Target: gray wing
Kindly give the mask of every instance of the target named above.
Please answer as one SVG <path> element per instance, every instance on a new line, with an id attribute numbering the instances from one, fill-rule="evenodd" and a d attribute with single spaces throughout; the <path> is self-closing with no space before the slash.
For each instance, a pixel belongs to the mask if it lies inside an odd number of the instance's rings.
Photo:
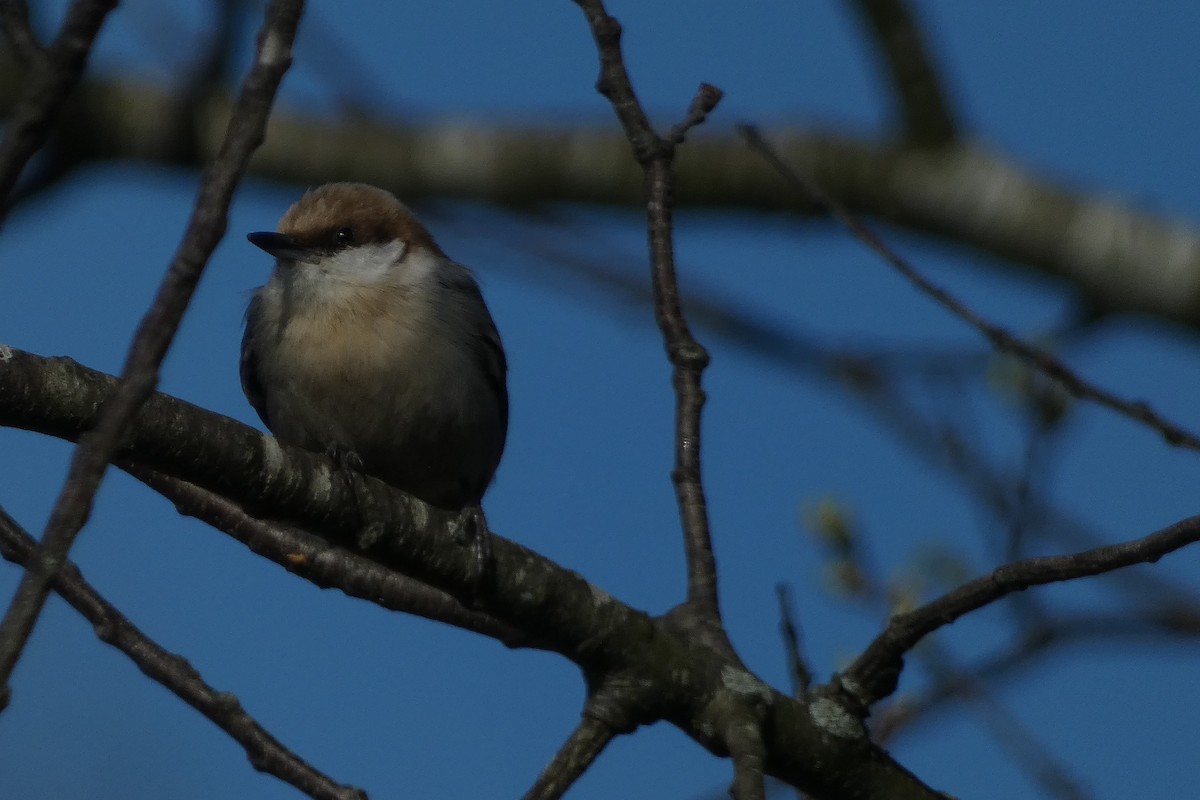
<path id="1" fill-rule="evenodd" d="M 259 378 L 257 368 L 257 354 L 253 332 L 259 328 L 258 320 L 261 313 L 259 296 L 255 295 L 248 306 L 245 319 L 245 329 L 242 341 L 239 371 L 244 394 L 266 427 L 270 430 L 271 424 L 268 416 L 265 393 Z"/>

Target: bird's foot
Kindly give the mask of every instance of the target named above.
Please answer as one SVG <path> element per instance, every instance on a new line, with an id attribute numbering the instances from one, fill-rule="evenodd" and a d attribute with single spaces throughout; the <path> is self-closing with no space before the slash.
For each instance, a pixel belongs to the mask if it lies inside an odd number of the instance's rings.
<path id="1" fill-rule="evenodd" d="M 337 465 L 338 471 L 352 494 L 362 525 L 359 537 L 360 544 L 370 543 L 378 540 L 384 532 L 384 525 L 378 521 L 377 504 L 374 496 L 366 481 L 367 475 L 361 458 L 355 451 L 332 444 L 325 452 Z"/>

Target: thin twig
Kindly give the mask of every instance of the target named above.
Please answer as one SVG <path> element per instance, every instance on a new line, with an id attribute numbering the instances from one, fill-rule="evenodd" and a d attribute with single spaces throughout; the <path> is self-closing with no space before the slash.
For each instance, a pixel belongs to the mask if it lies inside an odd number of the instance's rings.
<path id="1" fill-rule="evenodd" d="M 524 796 L 524 800 L 558 800 L 578 780 L 616 735 L 612 727 L 601 721 L 586 715 L 538 778 L 534 785 Z"/>
<path id="2" fill-rule="evenodd" d="M 1000 652 L 977 664 L 963 669 L 975 683 L 991 683 L 1010 677 L 1019 671 L 1032 669 L 1037 659 L 1062 650 L 1065 646 L 1078 643 L 1111 644 L 1118 642 L 1177 641 L 1181 638 L 1196 639 L 1200 634 L 1200 618 L 1165 615 L 1151 612 L 1134 616 L 1103 614 L 1072 614 L 1039 621 Z M 873 737 L 883 745 L 914 723 L 924 720 L 965 693 L 961 676 L 946 676 L 916 695 L 900 698 L 878 715 L 872 729 Z"/>
<path id="3" fill-rule="evenodd" d="M 777 366 L 832 383 L 862 402 L 865 410 L 901 442 L 970 492 L 1004 524 L 1009 524 L 1014 513 L 1012 482 L 964 435 L 922 415 L 901 390 L 900 379 L 908 374 L 927 375 L 966 371 L 978 372 L 988 361 L 988 350 L 935 353 L 880 348 L 842 349 L 832 347 L 792 326 L 786 326 L 736 308 L 716 290 L 693 287 L 684 300 L 691 320 L 715 336 Z M 638 306 L 653 307 L 644 283 L 621 267 L 620 245 L 598 236 L 588 226 L 560 218 L 556 221 L 570 240 L 584 244 L 569 249 L 539 236 L 538 231 L 505 225 L 493 231 L 493 236 L 506 237 L 529 258 L 520 259 L 524 268 L 536 270 L 539 281 L 561 281 L 574 296 L 578 292 L 573 282 L 581 280 L 607 295 L 621 313 L 630 313 Z M 1138 604 L 1153 602 L 1158 614 L 1196 615 L 1200 605 L 1193 592 L 1171 583 L 1159 573 L 1144 571 L 1118 571 L 1105 576 Z M 1028 528 L 1064 550 L 1089 549 L 1102 541 L 1096 533 L 1040 496 L 1030 495 L 1024 514 Z M 610 255 L 603 259 L 593 256 L 600 251 Z M 540 267 L 540 261 L 554 268 Z"/>
<path id="4" fill-rule="evenodd" d="M 956 316 L 978 330 L 997 349 L 1014 354 L 1058 382 L 1072 395 L 1092 400 L 1120 414 L 1149 426 L 1159 432 L 1169 444 L 1200 451 L 1200 437 L 1161 415 L 1143 401 L 1126 400 L 1083 379 L 1049 353 L 1028 343 L 1001 327 L 990 322 L 924 276 L 908 261 L 896 253 L 871 230 L 840 203 L 783 161 L 753 126 L 744 125 L 738 128 L 750 147 L 761 154 L 804 198 L 817 201 L 848 230 L 923 293 Z"/>
<path id="5" fill-rule="evenodd" d="M 718 104 L 723 96 L 723 92 L 717 87 L 707 83 L 702 83 L 696 93 L 683 120 L 671 129 L 667 139 L 672 145 L 678 145 L 684 142 L 687 134 L 691 129 L 703 123 Z"/>
<path id="6" fill-rule="evenodd" d="M 852 0 L 849 4 L 861 14 L 887 66 L 887 73 L 902 113 L 904 137 L 911 144 L 930 147 L 948 144 L 956 138 L 955 124 L 944 89 L 935 69 L 921 30 L 908 3 L 903 0 Z"/>
<path id="7" fill-rule="evenodd" d="M 1034 734 L 1014 715 L 1005 708 L 991 695 L 978 675 L 957 666 L 948 651 L 939 646 L 935 637 L 925 638 L 913 652 L 914 657 L 944 685 L 954 681 L 959 692 L 975 701 L 974 709 L 986 729 L 1010 757 L 1030 773 L 1033 779 L 1064 800 L 1084 800 L 1086 793 L 1072 777 L 1065 765 L 1060 764 L 1048 750 L 1040 746 Z M 880 609 L 890 609 L 893 605 L 886 586 L 873 562 L 858 548 L 852 545 L 858 539 L 854 536 L 848 549 L 862 575 L 862 597 Z"/>
<path id="8" fill-rule="evenodd" d="M 47 52 L 32 55 L 32 68 L 24 80 L 23 91 L 15 109 L 6 121 L 4 137 L 0 144 L 0 227 L 8 213 L 10 196 L 24 167 L 45 142 L 55 118 L 82 75 L 93 43 L 106 16 L 117 5 L 117 0 L 76 0 L 69 9 L 59 33 Z M 22 9 L 9 10 L 6 5 L 6 30 L 15 30 L 18 41 L 22 36 L 19 22 Z M 28 55 L 35 53 L 27 43 L 17 47 Z"/>
<path id="9" fill-rule="evenodd" d="M 245 80 L 220 152 L 204 177 L 187 231 L 151 306 L 138 327 L 123 370 L 123 381 L 100 415 L 95 428 L 85 435 L 75 449 L 67 478 L 48 521 L 38 549 L 0 626 L 0 700 L 6 700 L 9 677 L 35 624 L 54 579 L 79 531 L 89 518 L 92 502 L 108 463 L 121 444 L 128 424 L 157 385 L 159 368 L 208 259 L 223 235 L 232 194 L 254 150 L 264 137 L 266 123 L 277 88 L 291 62 L 290 52 L 304 0 L 271 0 L 259 39 L 255 63 Z"/>
<path id="10" fill-rule="evenodd" d="M 251 516 L 234 502 L 193 484 L 132 464 L 121 464 L 123 469 L 174 503 L 180 513 L 194 517 L 229 535 L 253 551 L 319 587 L 339 589 L 349 596 L 369 601 L 387 609 L 420 616 L 494 638 L 511 648 L 534 646 L 527 635 L 479 611 L 470 610 L 449 594 L 382 566 L 346 549 L 334 546 L 318 536 L 294 527 L 270 523 Z"/>
<path id="11" fill-rule="evenodd" d="M 366 796 L 361 790 L 340 784 L 316 769 L 286 747 L 243 710 L 235 695 L 212 688 L 185 659 L 164 649 L 140 630 L 86 582 L 75 565 L 68 561 L 55 577 L 55 590 L 92 625 L 101 640 L 124 653 L 141 671 L 204 715 L 242 746 L 255 768 L 283 780 L 311 797 L 332 800 L 365 800 Z M 37 542 L 0 507 L 0 556 L 26 567 L 36 551 Z"/>
<path id="12" fill-rule="evenodd" d="M 930 633 L 972 611 L 987 605 L 1009 594 L 1035 586 L 1099 574 L 1135 564 L 1153 562 L 1170 553 L 1200 539 L 1200 516 L 1188 518 L 1142 538 L 1068 555 L 1032 558 L 1001 566 L 988 575 L 969 582 L 912 611 L 893 616 L 887 627 L 838 679 L 843 690 L 866 709 L 894 691 L 902 664 L 903 655 Z"/>
<path id="13" fill-rule="evenodd" d="M 783 635 L 789 670 L 793 685 L 793 697 L 802 698 L 807 694 L 812 682 L 812 674 L 800 653 L 800 637 L 794 619 L 790 590 L 787 584 L 781 582 L 775 586 L 779 605 L 781 635 Z"/>
<path id="14" fill-rule="evenodd" d="M 596 42 L 601 66 L 596 89 L 610 101 L 644 174 L 655 314 L 673 370 L 673 384 L 676 400 L 675 462 L 672 477 L 681 514 L 688 571 L 688 605 L 712 620 L 720 620 L 717 592 L 717 577 L 701 471 L 701 413 L 705 397 L 701 385 L 702 374 L 709 361 L 708 354 L 691 334 L 682 311 L 674 263 L 672 226 L 675 140 L 682 141 L 689 128 L 701 122 L 720 100 L 720 90 L 702 83 L 683 123 L 676 127 L 670 140 L 656 134 L 633 90 L 620 49 L 621 26 L 616 20 L 608 15 L 601 0 L 575 0 L 584 11 Z"/>
<path id="15" fill-rule="evenodd" d="M 1093 796 L 1070 771 L 1067 766 L 1054 756 L 1053 749 L 1040 742 L 1035 732 L 1010 711 L 978 680 L 969 672 L 956 665 L 948 651 L 929 641 L 930 646 L 920 650 L 922 664 L 940 681 L 958 681 L 960 694 L 969 700 L 980 723 L 996 744 L 1050 796 L 1064 800 L 1088 800 Z"/>

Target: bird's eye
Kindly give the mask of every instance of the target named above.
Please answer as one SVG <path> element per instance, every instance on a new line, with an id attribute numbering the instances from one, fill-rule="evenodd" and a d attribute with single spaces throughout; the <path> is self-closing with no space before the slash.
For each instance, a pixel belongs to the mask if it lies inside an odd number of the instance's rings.
<path id="1" fill-rule="evenodd" d="M 335 233 L 334 238 L 337 245 L 342 246 L 351 244 L 354 238 L 353 233 L 353 229 L 350 227 L 341 227 Z"/>

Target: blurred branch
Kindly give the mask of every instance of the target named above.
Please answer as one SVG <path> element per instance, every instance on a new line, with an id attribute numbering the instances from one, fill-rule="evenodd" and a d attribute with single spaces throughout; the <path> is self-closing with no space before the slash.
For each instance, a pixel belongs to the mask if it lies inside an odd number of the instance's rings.
<path id="1" fill-rule="evenodd" d="M 924 276 L 908 261 L 899 255 L 836 200 L 811 180 L 787 164 L 752 126 L 742 126 L 741 130 L 751 147 L 761 154 L 793 187 L 805 199 L 815 200 L 828 209 L 844 227 L 923 293 L 954 315 L 976 329 L 997 349 L 1019 357 L 1061 384 L 1064 389 L 1074 396 L 1086 398 L 1158 431 L 1167 443 L 1200 451 L 1200 437 L 1165 418 L 1144 402 L 1126 400 L 1083 379 L 1047 351 L 1033 346 L 1001 327 L 990 322 Z"/>
<path id="2" fill-rule="evenodd" d="M 812 683 L 812 674 L 800 653 L 800 638 L 792 607 L 791 594 L 787 583 L 778 583 L 776 588 L 780 617 L 780 628 L 784 641 L 789 673 L 792 679 L 794 697 L 802 697 L 806 695 Z"/>
<path id="3" fill-rule="evenodd" d="M 1043 789 L 1048 796 L 1064 800 L 1087 800 L 1093 796 L 1065 765 L 1054 756 L 1051 748 L 1039 741 L 1035 733 L 1001 703 L 986 686 L 956 664 L 945 648 L 938 647 L 936 642 L 927 642 L 919 651 L 921 662 L 938 680 L 957 681 L 961 695 L 967 698 L 981 724 L 1000 748 Z"/>
<path id="4" fill-rule="evenodd" d="M 958 667 L 947 648 L 941 647 L 935 637 L 928 637 L 913 649 L 913 655 L 942 688 L 952 686 L 957 697 L 973 701 L 972 708 L 984 728 L 1010 758 L 1049 793 L 1063 800 L 1084 800 L 1088 794 L 1045 745 L 1037 741 L 1037 736 L 995 698 L 978 672 Z M 896 612 L 897 594 L 880 576 L 877 567 L 864 551 L 859 533 L 840 508 L 836 507 L 822 514 L 814 523 L 833 558 L 852 566 L 855 576 L 846 588 L 853 596 L 890 616 Z M 887 739 L 878 720 L 872 727 L 873 738 L 882 743 Z M 919 590 L 910 591 L 901 589 L 901 595 L 919 596 Z"/>
<path id="5" fill-rule="evenodd" d="M 836 131 L 775 129 L 768 133 L 782 157 L 849 209 L 968 246 L 1070 280 L 1097 311 L 1143 312 L 1200 327 L 1200 233 L 1195 226 L 1142 212 L 1103 193 L 1088 194 L 1030 174 L 1002 155 L 971 141 L 934 149 L 909 147 L 887 138 L 867 139 Z M 292 113 L 272 116 L 270 140 L 257 152 L 250 174 L 305 186 L 336 180 L 364 181 L 382 186 L 411 201 L 431 196 L 476 199 L 519 208 L 560 201 L 630 205 L 638 202 L 641 182 L 624 137 L 603 127 L 550 125 L 502 126 L 480 121 L 414 125 L 379 117 L 338 120 Z M 83 82 L 65 111 L 62 146 L 72 149 L 71 162 L 126 159 L 164 162 L 177 152 L 170 120 L 179 119 L 180 93 L 149 84 L 95 79 Z M 718 206 L 773 211 L 804 207 L 793 191 L 733 134 L 696 134 L 678 157 L 676 203 L 680 206 Z M 211 96 L 196 113 L 197 166 L 216 151 L 219 123 L 228 113 L 229 100 Z M 21 85 L 15 73 L 0 71 L 0 112 L 10 111 Z"/>
<path id="6" fill-rule="evenodd" d="M 325 800 L 367 800 L 362 790 L 339 784 L 313 767 L 281 743 L 246 713 L 234 695 L 211 688 L 186 660 L 165 650 L 141 631 L 85 581 L 74 564 L 68 561 L 54 578 L 54 589 L 93 626 L 99 639 L 124 653 L 145 674 L 201 713 L 242 746 L 254 767 L 286 782 L 310 797 Z M 27 568 L 36 551 L 37 542 L 11 517 L 0 508 L 0 553 L 5 559 Z"/>
<path id="7" fill-rule="evenodd" d="M 149 310 L 141 320 L 129 350 L 119 387 L 110 395 L 93 428 L 81 437 L 72 457 L 66 479 L 49 518 L 37 550 L 0 625 L 0 708 L 7 697 L 8 681 L 40 613 L 56 575 L 65 562 L 70 547 L 90 515 L 93 498 L 136 413 L 158 384 L 158 371 L 209 258 L 223 236 L 233 193 L 255 148 L 264 138 L 266 123 L 278 87 L 291 62 L 291 47 L 302 11 L 304 0 L 272 0 L 267 8 L 255 58 L 229 120 L 221 150 L 204 175 L 188 227 Z M 72 25 L 73 10 L 64 26 L 64 34 Z M 0 179 L 0 199 L 9 190 Z M 96 28 L 104 13 L 93 12 Z M 85 47 L 77 65 L 82 68 Z"/>
<path id="8" fill-rule="evenodd" d="M 837 680 L 844 692 L 856 702 L 867 708 L 894 691 L 903 663 L 903 656 L 928 634 L 974 610 L 980 608 L 1012 593 L 1035 586 L 1099 574 L 1133 564 L 1155 562 L 1165 555 L 1200 539 L 1200 516 L 1185 519 L 1142 538 L 1069 555 L 1032 558 L 1001 566 L 989 575 L 971 581 L 912 611 L 894 615 L 884 630 Z"/>
<path id="9" fill-rule="evenodd" d="M 106 16 L 117 5 L 116 0 L 76 0 L 69 8 L 59 33 L 47 51 L 36 48 L 29 26 L 27 6 L 18 0 L 4 0 L 3 19 L 6 34 L 20 57 L 30 59 L 19 79 L 20 89 L 5 121 L 3 138 L 0 142 L 0 226 L 2 226 L 10 207 L 10 197 L 26 164 L 43 145 L 60 110 L 83 73 L 92 45 Z M 6 689 L 5 669 L 0 659 L 0 694 Z"/>
<path id="10" fill-rule="evenodd" d="M 991 683 L 1010 677 L 1021 670 L 1032 669 L 1038 659 L 1072 644 L 1086 642 L 1109 644 L 1117 642 L 1176 641 L 1181 637 L 1200 639 L 1200 617 L 1180 617 L 1147 612 L 1133 615 L 1091 614 L 1057 614 L 1052 618 L 1037 621 L 1000 652 L 973 666 L 963 666 L 959 674 L 940 676 L 933 685 L 914 696 L 900 697 L 878 715 L 872 731 L 878 741 L 885 743 L 919 722 L 926 721 L 951 702 L 962 698 L 967 690 L 963 677 L 968 677 L 977 683 Z"/>
<path id="11" fill-rule="evenodd" d="M 1020 514 L 1029 534 L 1062 550 L 1091 549 L 1102 539 L 1081 521 L 1034 492 L 1027 496 L 1023 510 L 1016 502 L 1017 484 L 974 443 L 968 425 L 958 429 L 923 413 L 903 390 L 903 381 L 911 376 L 940 377 L 982 373 L 990 356 L 984 349 L 946 352 L 862 347 L 836 347 L 803 332 L 798 325 L 776 322 L 750 310 L 737 308 L 726 294 L 693 281 L 683 300 L 690 319 L 716 337 L 793 374 L 825 381 L 859 401 L 867 413 L 900 443 L 963 487 L 1006 528 Z M 593 228 L 547 211 L 532 221 L 513 216 L 491 230 L 489 239 L 503 240 L 527 257 L 513 260 L 539 280 L 578 297 L 580 281 L 595 290 L 621 314 L 632 315 L 653 302 L 642 278 L 626 265 L 636 259 L 610 240 L 598 238 Z M 1150 605 L 1149 614 L 1194 619 L 1200 616 L 1200 598 L 1156 572 L 1125 570 L 1106 574 L 1106 579 L 1140 606 Z M 546 234 L 549 226 L 556 226 L 558 233 Z"/>
<path id="12" fill-rule="evenodd" d="M 46 57 L 46 52 L 37 41 L 31 27 L 28 4 L 25 0 L 0 0 L 0 31 L 11 48 L 18 63 L 24 68 Z"/>
<path id="13" fill-rule="evenodd" d="M 925 43 L 921 29 L 907 0 L 849 0 L 848 4 L 858 12 L 886 64 L 888 76 L 902 114 L 904 139 L 913 146 L 932 147 L 947 145 L 956 138 L 955 125 L 943 87 Z"/>

